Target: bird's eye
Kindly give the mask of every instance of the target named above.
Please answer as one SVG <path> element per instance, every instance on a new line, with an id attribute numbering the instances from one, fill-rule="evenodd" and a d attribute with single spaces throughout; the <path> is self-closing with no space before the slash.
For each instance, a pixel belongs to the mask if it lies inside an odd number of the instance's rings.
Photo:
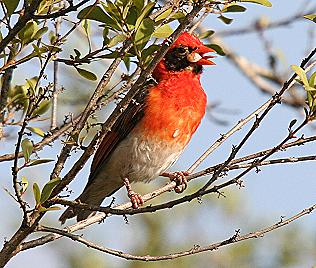
<path id="1" fill-rule="evenodd" d="M 187 48 L 185 47 L 178 47 L 177 50 L 177 54 L 180 56 L 185 56 L 187 53 Z"/>

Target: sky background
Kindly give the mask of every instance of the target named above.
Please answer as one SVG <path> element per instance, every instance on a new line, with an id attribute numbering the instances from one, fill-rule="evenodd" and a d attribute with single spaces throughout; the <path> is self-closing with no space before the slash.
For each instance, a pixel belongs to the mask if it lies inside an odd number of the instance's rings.
<path id="1" fill-rule="evenodd" d="M 242 234 L 277 222 L 282 215 L 288 217 L 315 203 L 316 182 L 314 161 L 305 163 L 262 167 L 259 173 L 251 172 L 243 179 L 245 187 L 241 189 L 233 186 L 223 191 L 228 198 L 205 197 L 202 204 L 192 202 L 173 209 L 157 213 L 149 217 L 165 219 L 164 231 L 161 235 L 161 243 L 171 250 L 164 253 L 182 250 L 188 248 L 186 242 L 194 241 L 202 245 L 228 238 L 237 229 L 241 228 Z M 186 150 L 172 170 L 185 170 L 223 133 L 227 132 L 234 124 L 252 112 L 270 97 L 260 92 L 224 57 L 218 56 L 215 60 L 216 66 L 206 67 L 202 77 L 202 84 L 208 96 L 209 103 L 218 103 L 218 107 L 230 111 L 226 113 L 216 109 L 212 114 L 227 121 L 227 125 L 220 125 L 206 116 Z M 84 232 L 87 238 L 106 246 L 131 252 L 134 247 L 146 239 L 146 223 L 138 217 L 129 217 L 129 224 L 125 224 L 123 218 L 113 217 L 106 220 L 106 224 L 97 225 Z M 299 65 L 306 52 L 306 48 L 312 48 L 315 43 L 310 45 L 307 33 L 315 24 L 306 20 L 301 20 L 292 25 L 267 31 L 266 36 L 272 43 L 273 49 L 283 56 L 284 61 L 277 66 L 290 72 L 290 64 Z M 287 127 L 292 119 L 303 120 L 302 112 L 283 105 L 277 105 L 269 114 L 260 127 L 246 144 L 238 156 L 244 155 L 277 145 L 287 134 Z M 304 6 L 312 6 L 312 1 L 304 1 L 272 0 L 273 8 L 268 8 L 247 3 L 247 13 L 228 15 L 236 20 L 230 25 L 225 25 L 213 15 L 209 16 L 203 24 L 205 28 L 217 31 L 225 29 L 239 28 L 251 24 L 260 16 L 264 16 L 273 21 L 288 17 Z M 49 268 L 66 267 L 62 255 L 72 248 L 79 246 L 73 242 L 64 239 L 49 247 L 42 247 L 19 254 L 10 261 L 8 268 L 25 267 L 44 267 Z M 235 51 L 262 66 L 267 66 L 267 60 L 263 45 L 259 40 L 256 33 L 238 36 L 224 38 L 225 43 Z M 0 191 L 0 202 L 3 216 L 0 227 L 2 239 L 9 238 L 18 226 L 17 218 L 20 212 L 16 204 L 4 191 Z M 250 127 L 250 123 L 228 140 L 218 149 L 200 166 L 198 170 L 225 161 L 233 144 L 237 144 Z M 273 236 L 285 232 L 283 228 L 255 241 L 263 248 L 257 258 L 258 267 L 266 267 L 279 242 Z M 61 84 L 65 86 L 66 92 L 59 97 L 66 102 L 76 91 L 76 84 L 86 88 L 88 96 L 96 84 L 79 79 L 74 72 L 70 76 L 62 78 Z M 22 172 L 32 181 L 37 181 L 42 187 L 47 180 L 53 164 L 48 164 Z M 309 234 L 311 239 L 304 244 L 316 243 L 315 223 L 316 215 L 312 214 L 291 225 L 299 225 L 301 231 Z M 316 148 L 314 144 L 310 144 L 279 153 L 274 156 L 300 156 L 313 154 Z M 89 163 L 79 174 L 71 186 L 74 191 L 73 199 L 80 193 L 86 182 L 89 172 Z M 11 190 L 10 162 L 0 163 L 0 176 L 2 186 Z M 35 73 L 33 68 L 24 69 L 14 75 L 14 83 L 23 85 L 25 78 Z M 51 147 L 46 148 L 39 155 L 44 158 L 56 158 L 61 144 L 57 142 Z M 159 179 L 155 182 L 146 186 L 136 185 L 143 194 L 165 184 L 166 179 Z M 124 267 L 126 262 L 117 258 L 99 254 L 97 258 L 104 258 L 115 267 Z M 0 154 L 11 152 L 14 147 L 15 140 L 9 140 L 0 144 Z M 52 212 L 44 221 L 58 227 L 56 212 Z M 304 264 L 307 268 L 316 263 L 316 259 L 309 255 Z M 301 134 L 307 136 L 314 135 L 315 129 L 307 126 Z M 117 194 L 117 204 L 126 201 L 125 193 L 121 191 Z M 75 159 L 80 154 L 76 153 L 63 169 L 67 171 Z M 70 41 L 83 48 L 86 44 L 77 38 Z M 100 74 L 105 70 L 100 63 L 93 68 Z M 175 193 L 168 193 L 165 198 L 172 199 L 178 197 Z M 235 207 L 233 215 L 227 212 L 231 206 Z M 198 179 L 195 184 L 199 185 L 207 179 Z M 31 192 L 26 199 L 32 200 Z M 190 184 L 188 192 L 195 187 Z M 191 206 L 190 210 L 186 210 L 186 206 Z M 68 113 L 62 109 L 60 113 Z"/>

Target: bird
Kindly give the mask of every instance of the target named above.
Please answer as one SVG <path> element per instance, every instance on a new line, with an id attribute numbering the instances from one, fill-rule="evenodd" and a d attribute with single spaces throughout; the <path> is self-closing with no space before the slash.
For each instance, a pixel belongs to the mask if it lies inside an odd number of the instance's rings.
<path id="1" fill-rule="evenodd" d="M 184 150 L 200 123 L 206 111 L 207 97 L 205 92 L 201 85 L 200 80 L 204 65 L 212 65 L 216 64 L 209 59 L 215 56 L 204 55 L 215 51 L 202 43 L 195 35 L 184 31 L 170 47 L 165 55 L 155 68 L 152 74 L 152 78 L 139 91 L 100 143 L 93 160 L 88 181 L 82 193 L 76 200 L 91 205 L 100 206 L 104 199 L 112 195 L 124 185 L 134 210 L 143 205 L 143 201 L 141 195 L 133 191 L 130 183 L 139 182 L 149 182 L 159 176 L 163 176 L 176 181 L 175 192 L 180 193 L 187 187 L 186 172 L 167 173 L 167 169 L 174 164 Z M 77 221 L 83 220 L 91 216 L 95 212 L 71 207 L 68 207 L 59 219 L 63 224 L 68 219 L 77 216 Z"/>

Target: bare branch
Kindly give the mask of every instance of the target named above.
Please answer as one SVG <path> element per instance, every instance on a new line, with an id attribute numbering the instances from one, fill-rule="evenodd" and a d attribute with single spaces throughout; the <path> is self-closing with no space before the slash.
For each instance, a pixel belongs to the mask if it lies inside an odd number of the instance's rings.
<path id="1" fill-rule="evenodd" d="M 49 232 L 54 234 L 56 238 L 63 237 L 67 237 L 73 240 L 83 244 L 89 247 L 105 253 L 129 260 L 150 261 L 155 261 L 175 259 L 180 257 L 192 255 L 203 252 L 216 250 L 221 247 L 226 245 L 233 244 L 243 241 L 251 239 L 263 237 L 266 234 L 274 230 L 285 226 L 292 222 L 297 220 L 304 216 L 308 215 L 313 212 L 316 208 L 316 203 L 310 207 L 305 209 L 289 218 L 285 221 L 284 219 L 280 220 L 274 224 L 254 232 L 251 232 L 244 235 L 240 235 L 240 230 L 235 231 L 234 235 L 220 242 L 210 244 L 206 246 L 202 246 L 196 245 L 191 248 L 187 250 L 166 255 L 154 256 L 147 255 L 145 256 L 139 256 L 108 248 L 98 245 L 85 239 L 81 236 L 72 234 L 66 231 L 50 227 L 40 226 L 37 229 L 37 231 Z M 25 250 L 24 246 L 31 242 L 22 243 L 21 250 Z"/>

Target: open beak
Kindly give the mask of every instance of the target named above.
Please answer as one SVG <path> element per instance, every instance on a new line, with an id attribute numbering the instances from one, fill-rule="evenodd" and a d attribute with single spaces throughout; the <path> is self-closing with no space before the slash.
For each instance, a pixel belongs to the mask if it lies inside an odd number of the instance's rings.
<path id="1" fill-rule="evenodd" d="M 204 56 L 204 54 L 212 52 L 216 52 L 214 50 L 206 46 L 202 46 L 195 50 L 187 56 L 188 61 L 201 65 L 214 65 L 216 64 L 208 59 L 213 58 L 216 56 Z"/>

